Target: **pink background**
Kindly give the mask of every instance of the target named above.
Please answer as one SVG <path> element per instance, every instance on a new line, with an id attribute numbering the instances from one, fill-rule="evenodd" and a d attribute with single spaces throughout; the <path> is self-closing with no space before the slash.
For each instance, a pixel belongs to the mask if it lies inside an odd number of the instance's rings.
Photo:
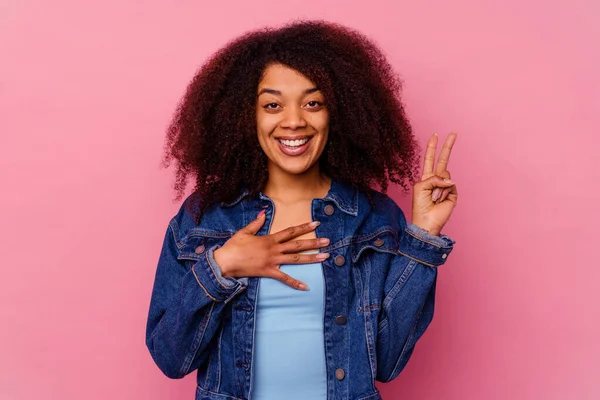
<path id="1" fill-rule="evenodd" d="M 388 1 L 348 2 L 300 1 L 140 2 L 24 1 L 0 2 L 0 206 L 2 265 L 0 284 L 0 398 L 10 400 L 49 399 L 193 399 L 195 374 L 178 381 L 165 378 L 153 363 L 144 343 L 145 323 L 158 254 L 166 225 L 180 205 L 172 202 L 173 171 L 159 169 L 165 128 L 180 96 L 200 62 L 228 40 L 250 29 L 299 17 L 324 18 L 358 28 L 379 42 L 404 78 L 408 110 L 421 143 L 435 130 L 444 138 L 451 129 L 460 132 L 449 168 L 460 189 L 459 204 L 444 232 L 458 241 L 450 261 L 440 271 L 435 319 L 398 380 L 381 386 L 385 399 L 600 399 L 599 256 L 598 122 L 600 10 L 598 1 Z M 410 197 L 393 194 L 409 216 Z"/>

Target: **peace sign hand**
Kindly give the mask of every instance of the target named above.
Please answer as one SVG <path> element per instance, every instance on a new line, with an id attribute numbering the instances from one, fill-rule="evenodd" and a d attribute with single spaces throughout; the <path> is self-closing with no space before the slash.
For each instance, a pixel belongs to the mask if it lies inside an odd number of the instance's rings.
<path id="1" fill-rule="evenodd" d="M 422 180 L 413 186 L 412 223 L 434 235 L 438 235 L 449 219 L 457 201 L 457 191 L 456 184 L 450 180 L 450 173 L 447 169 L 451 151 L 458 133 L 453 132 L 448 135 L 441 151 L 434 171 L 434 164 L 438 138 L 437 134 L 432 135 L 428 143 L 425 155 Z"/>

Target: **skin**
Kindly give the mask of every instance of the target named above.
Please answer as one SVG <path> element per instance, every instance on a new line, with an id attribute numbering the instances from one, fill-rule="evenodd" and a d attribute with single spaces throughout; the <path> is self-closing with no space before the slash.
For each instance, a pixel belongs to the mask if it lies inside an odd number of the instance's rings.
<path id="1" fill-rule="evenodd" d="M 259 215 L 257 219 L 236 234 L 213 254 L 225 277 L 269 276 L 297 289 L 308 290 L 307 285 L 278 270 L 281 264 L 296 264 L 322 261 L 330 256 L 327 252 L 311 255 L 298 253 L 315 250 L 329 245 L 329 238 L 316 239 L 314 231 L 317 225 L 310 225 L 312 198 L 323 198 L 330 189 L 331 179 L 320 172 L 318 162 L 327 142 L 329 131 L 329 116 L 324 97 L 315 84 L 297 71 L 280 64 L 272 64 L 266 68 L 257 88 L 256 115 L 258 141 L 268 160 L 269 179 L 263 191 L 275 203 L 275 211 L 271 227 L 273 234 L 255 236 L 264 223 L 264 214 Z M 309 146 L 303 154 L 296 156 L 287 155 L 280 148 L 277 138 L 291 138 L 310 137 Z"/>
<path id="2" fill-rule="evenodd" d="M 438 134 L 433 134 L 429 139 L 424 159 L 422 180 L 413 187 L 412 223 L 428 231 L 434 235 L 439 235 L 442 229 L 449 219 L 457 202 L 458 193 L 455 183 L 451 181 L 451 175 L 448 169 L 448 165 L 451 152 L 457 137 L 457 132 L 451 132 L 446 139 L 436 163 L 435 157 L 438 140 Z"/>
<path id="3" fill-rule="evenodd" d="M 320 172 L 318 162 L 327 142 L 329 131 L 329 115 L 325 99 L 314 83 L 297 71 L 280 64 L 272 64 L 267 67 L 257 88 L 256 115 L 258 141 L 268 159 L 269 178 L 263 192 L 275 202 L 275 210 L 270 233 L 264 236 L 255 236 L 265 222 L 264 210 L 255 220 L 239 231 L 213 254 L 225 277 L 242 277 L 261 276 L 274 278 L 296 289 L 309 290 L 306 285 L 279 270 L 280 264 L 299 264 L 323 261 L 329 257 L 329 253 L 301 254 L 307 251 L 313 251 L 327 246 L 330 240 L 326 238 L 317 239 L 314 233 L 317 223 L 311 222 L 311 203 L 313 198 L 323 198 L 330 189 L 331 179 Z M 425 156 L 422 180 L 414 185 L 412 215 L 413 223 L 435 235 L 439 234 L 448 220 L 457 201 L 457 192 L 455 182 L 445 182 L 444 178 L 451 178 L 447 167 L 452 147 L 456 139 L 456 133 L 451 133 L 446 140 L 436 164 L 435 159 L 438 137 L 435 133 L 429 140 Z M 308 149 L 301 155 L 295 156 L 286 155 L 280 148 L 276 138 L 290 138 L 311 137 Z"/>
<path id="4" fill-rule="evenodd" d="M 323 95 L 316 85 L 298 72 L 280 64 L 273 64 L 266 68 L 263 77 L 258 86 L 258 95 L 256 109 L 257 135 L 261 147 L 269 159 L 268 167 L 269 171 L 269 184 L 273 184 L 273 190 L 277 190 L 279 186 L 286 183 L 297 185 L 301 179 L 304 186 L 316 186 L 309 184 L 319 178 L 319 171 L 316 163 L 323 151 L 327 142 L 329 131 L 329 115 Z M 299 156 L 288 156 L 280 150 L 276 138 L 287 137 L 307 137 L 311 137 L 310 146 L 307 152 Z M 270 190 L 268 185 L 265 190 Z"/>
<path id="5" fill-rule="evenodd" d="M 281 64 L 273 64 L 266 68 L 263 78 L 259 84 L 256 108 L 257 133 L 259 142 L 268 159 L 269 179 L 263 192 L 274 201 L 276 211 L 270 230 L 276 232 L 291 226 L 298 225 L 311 220 L 311 202 L 313 198 L 323 198 L 330 188 L 330 179 L 320 173 L 317 162 L 324 150 L 329 135 L 329 116 L 324 97 L 315 84 L 296 71 Z M 309 147 L 306 152 L 298 156 L 290 156 L 281 151 L 277 138 L 301 138 L 310 137 Z M 315 238 L 314 231 L 298 236 L 298 239 Z"/>

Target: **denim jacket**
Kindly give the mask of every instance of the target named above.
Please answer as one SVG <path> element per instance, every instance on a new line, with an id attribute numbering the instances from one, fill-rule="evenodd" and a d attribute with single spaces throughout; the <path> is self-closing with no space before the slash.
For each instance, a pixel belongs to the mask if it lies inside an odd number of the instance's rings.
<path id="1" fill-rule="evenodd" d="M 324 310 L 324 348 L 326 364 L 327 400 L 381 399 L 374 381 L 387 382 L 397 377 L 408 361 L 417 342 L 433 319 L 437 267 L 445 263 L 456 241 L 443 234 L 435 236 L 407 221 L 402 211 L 391 198 L 376 191 L 372 197 L 374 208 L 363 193 L 334 179 L 325 198 L 312 199 L 312 220 L 321 222 L 315 232 L 317 237 L 330 238 L 330 245 L 320 250 L 332 255 L 322 263 L 325 285 Z M 252 198 L 245 190 L 234 202 L 210 206 L 205 212 L 198 226 L 184 204 L 168 225 L 157 267 L 146 328 L 146 344 L 155 363 L 166 376 L 177 379 L 197 370 L 196 400 L 221 400 L 252 399 L 254 326 L 259 277 L 239 278 L 223 277 L 212 253 L 234 234 L 253 220 L 261 209 L 266 209 L 266 220 L 258 235 L 267 235 L 273 218 L 274 204 L 264 193 Z"/>

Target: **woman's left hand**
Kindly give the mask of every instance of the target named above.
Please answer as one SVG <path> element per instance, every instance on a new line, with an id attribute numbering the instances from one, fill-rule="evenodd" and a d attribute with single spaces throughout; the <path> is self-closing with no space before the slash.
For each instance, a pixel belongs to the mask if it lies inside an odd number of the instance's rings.
<path id="1" fill-rule="evenodd" d="M 431 234 L 438 235 L 449 219 L 457 201 L 457 191 L 456 184 L 450 180 L 451 176 L 447 168 L 452 148 L 458 134 L 453 132 L 449 134 L 443 146 L 434 169 L 435 157 L 438 139 L 437 134 L 432 135 L 428 143 L 425 155 L 422 180 L 413 186 L 412 223 L 417 226 L 426 230 Z"/>

